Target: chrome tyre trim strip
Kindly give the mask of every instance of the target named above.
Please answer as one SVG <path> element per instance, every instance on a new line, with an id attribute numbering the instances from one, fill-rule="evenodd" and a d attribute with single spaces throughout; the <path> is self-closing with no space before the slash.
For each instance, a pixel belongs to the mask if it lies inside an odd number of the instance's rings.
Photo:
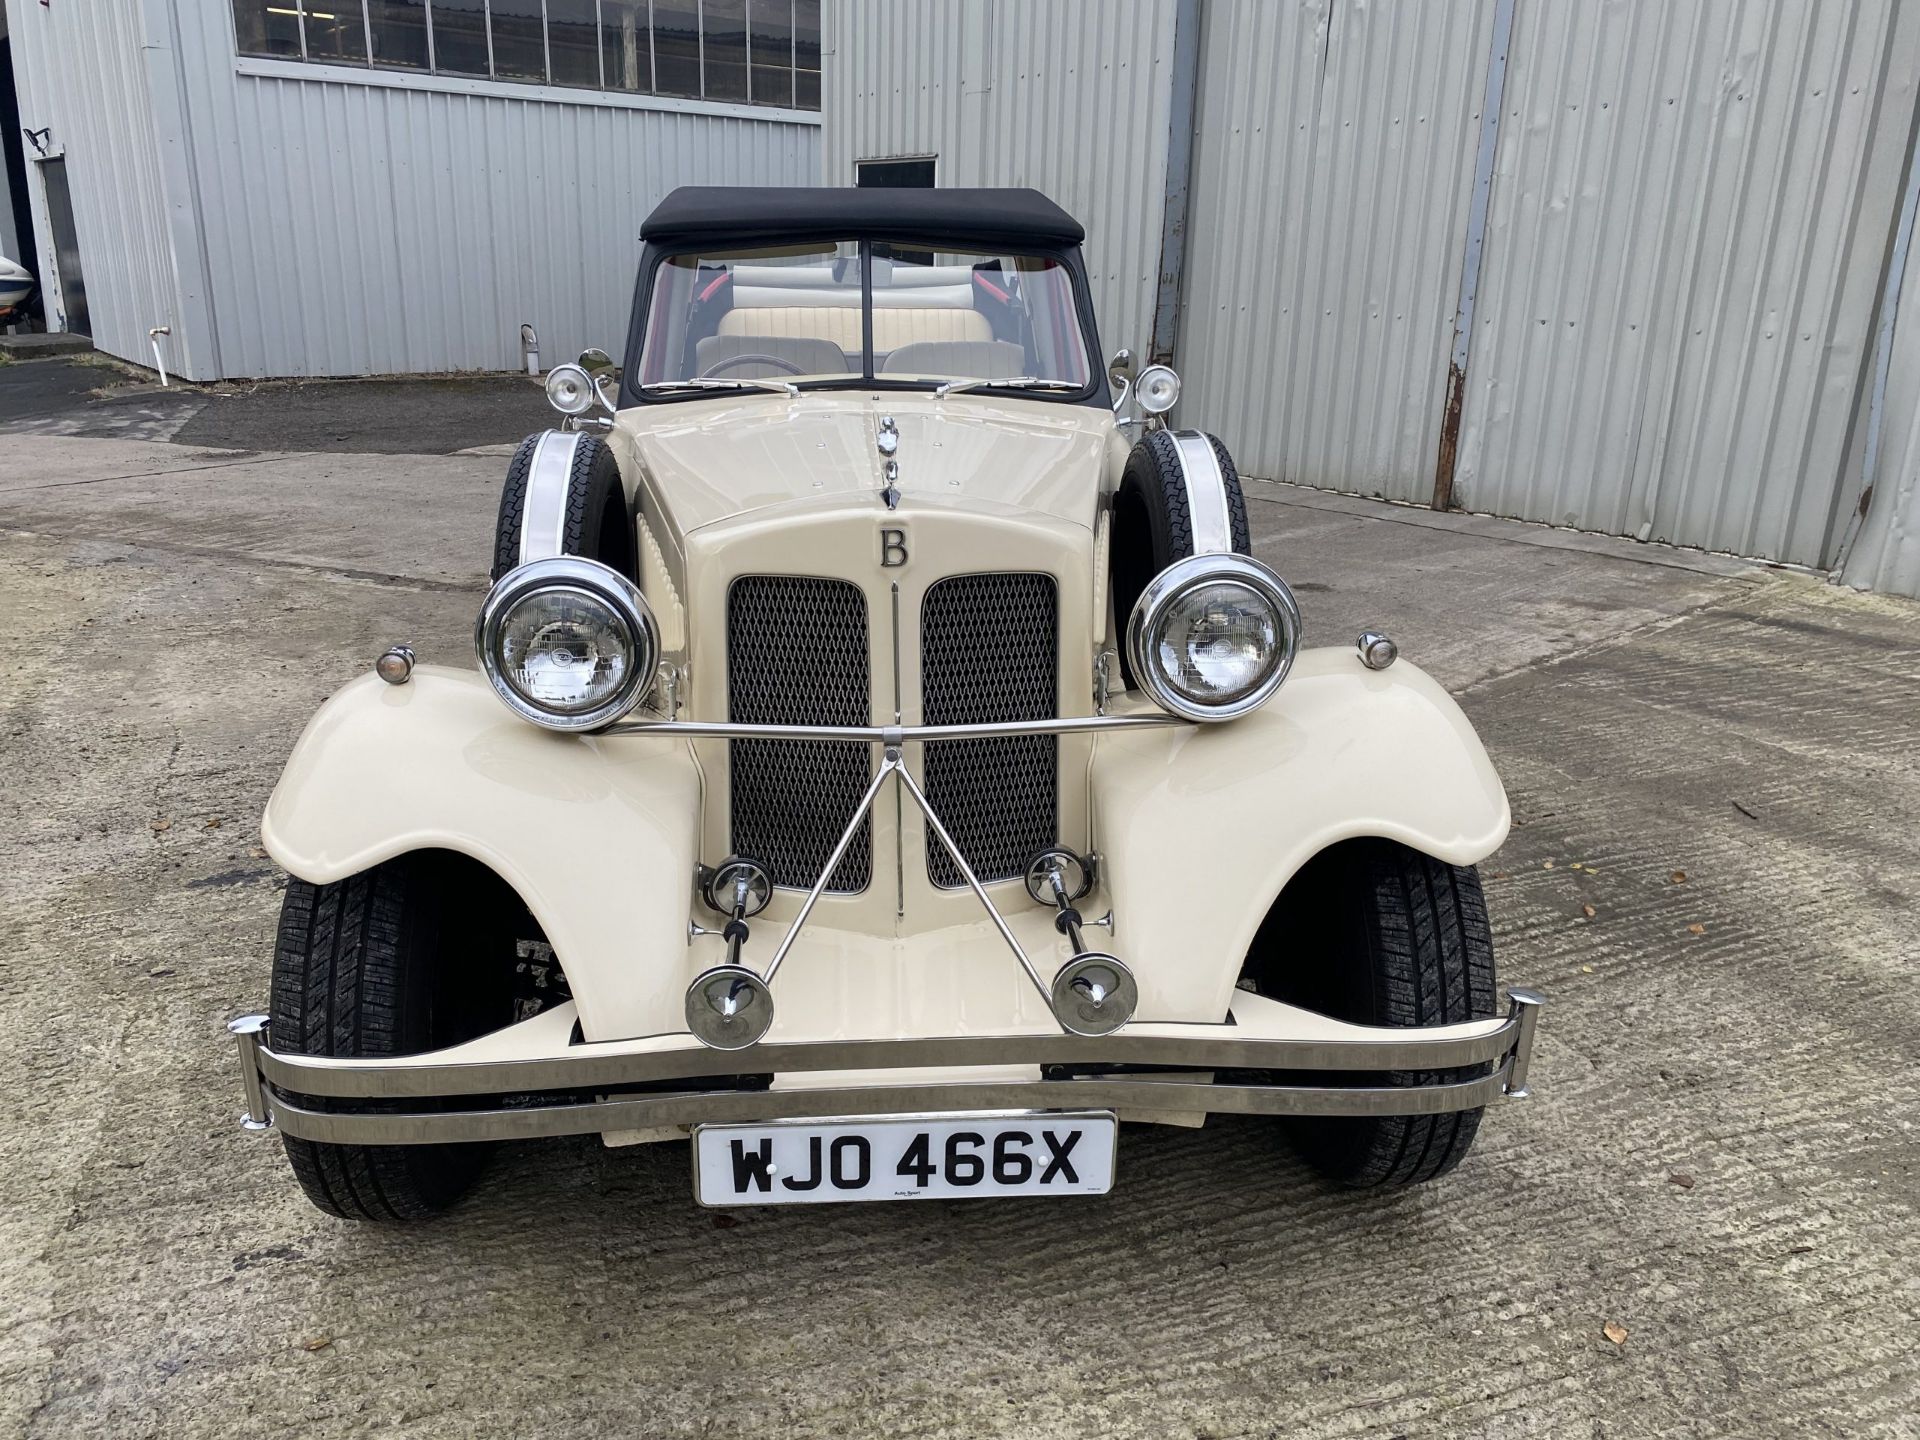
<path id="1" fill-rule="evenodd" d="M 1205 434 L 1196 430 L 1171 432 L 1185 487 L 1194 554 L 1228 553 L 1234 550 L 1230 515 L 1224 476 L 1211 442 Z"/>
<path id="2" fill-rule="evenodd" d="M 584 434 L 547 430 L 540 435 L 530 467 L 522 510 L 522 523 L 518 564 L 562 555 L 573 461 Z"/>

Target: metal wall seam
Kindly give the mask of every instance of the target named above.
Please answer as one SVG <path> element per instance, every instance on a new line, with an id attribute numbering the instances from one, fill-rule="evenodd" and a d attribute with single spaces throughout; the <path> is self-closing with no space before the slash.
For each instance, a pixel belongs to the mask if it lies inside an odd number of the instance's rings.
<path id="1" fill-rule="evenodd" d="M 211 380 L 221 377 L 216 328 L 212 312 L 212 276 L 208 273 L 192 144 L 187 130 L 175 0 L 142 0 L 144 51 L 158 157 L 163 177 L 176 305 L 171 327 L 171 355 L 175 372 L 189 380 Z"/>
<path id="2" fill-rule="evenodd" d="M 1915 116 L 1901 216 L 1888 258 L 1858 499 L 1849 509 L 1850 519 L 1835 558 L 1834 579 L 1848 584 L 1920 597 L 1920 298 L 1903 284 L 1920 200 L 1920 114 Z M 1898 417 L 1890 433 L 1887 428 L 1888 415 Z"/>
<path id="3" fill-rule="evenodd" d="M 1497 0 L 1486 67 L 1479 136 L 1469 205 L 1458 301 L 1453 329 L 1431 508 L 1441 511 L 1451 508 L 1458 435 L 1470 353 L 1473 313 L 1479 282 L 1512 23 L 1514 0 Z"/>
<path id="4" fill-rule="evenodd" d="M 1168 128 L 1165 152 L 1165 182 L 1162 206 L 1160 251 L 1148 362 L 1173 366 L 1177 359 L 1178 319 L 1185 278 L 1186 232 L 1188 224 L 1200 59 L 1201 0 L 1177 0 L 1175 38 L 1171 65 Z"/>
<path id="5" fill-rule="evenodd" d="M 1696 6 L 1522 5 L 1516 23 L 1454 490 L 1467 508 L 1814 565 L 1826 559 L 1841 516 L 1838 496 L 1860 404 L 1881 264 L 1898 194 L 1920 51 L 1890 0 L 1824 7 L 1769 0 L 1719 0 Z"/>
<path id="6" fill-rule="evenodd" d="M 939 185 L 1028 185 L 1046 192 L 1085 225 L 1087 261 L 1105 349 L 1127 346 L 1142 354 L 1149 343 L 1160 248 L 1171 85 L 1162 58 L 1174 53 L 1177 0 L 1071 0 L 1039 5 L 1008 0 L 829 0 L 823 22 L 829 51 L 822 115 L 822 184 L 851 184 L 858 159 L 936 155 Z"/>

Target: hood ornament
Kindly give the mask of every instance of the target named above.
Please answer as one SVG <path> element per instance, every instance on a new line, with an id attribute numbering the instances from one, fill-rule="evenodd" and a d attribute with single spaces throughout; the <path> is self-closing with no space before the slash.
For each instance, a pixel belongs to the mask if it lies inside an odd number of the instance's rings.
<path id="1" fill-rule="evenodd" d="M 883 473 L 886 483 L 881 492 L 881 497 L 889 510 L 897 509 L 901 497 L 898 488 L 899 467 L 895 455 L 899 446 L 899 433 L 894 417 L 888 414 L 881 419 L 876 437 L 876 447 L 884 459 Z"/>

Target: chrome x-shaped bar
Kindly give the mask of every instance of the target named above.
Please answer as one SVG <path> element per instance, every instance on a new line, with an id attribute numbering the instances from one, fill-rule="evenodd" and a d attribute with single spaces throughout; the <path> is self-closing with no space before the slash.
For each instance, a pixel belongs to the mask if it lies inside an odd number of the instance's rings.
<path id="1" fill-rule="evenodd" d="M 771 984 L 842 861 L 858 829 L 889 777 L 910 794 L 1023 970 L 1069 1034 L 1105 1034 L 1129 1020 L 1138 994 L 1128 968 L 1113 955 L 1081 950 L 1049 983 L 1025 950 L 903 760 L 904 744 L 988 737 L 1135 730 L 1192 723 L 1169 715 L 1102 716 L 948 726 L 821 726 L 661 720 L 624 722 L 608 727 L 607 734 L 666 738 L 761 739 L 879 744 L 883 759 L 763 973 L 741 964 L 737 945 L 730 947 L 728 963 L 700 972 L 687 989 L 686 1010 L 689 1031 L 707 1045 L 730 1050 L 759 1042 L 772 1022 Z"/>
<path id="2" fill-rule="evenodd" d="M 1044 998 L 1050 998 L 1049 986 L 994 903 L 925 794 L 906 767 L 898 743 L 886 745 L 881 763 L 785 936 L 781 940 L 760 979 L 769 986 L 841 862 L 860 825 L 887 779 L 893 775 L 912 797 L 924 816 L 1032 983 Z"/>

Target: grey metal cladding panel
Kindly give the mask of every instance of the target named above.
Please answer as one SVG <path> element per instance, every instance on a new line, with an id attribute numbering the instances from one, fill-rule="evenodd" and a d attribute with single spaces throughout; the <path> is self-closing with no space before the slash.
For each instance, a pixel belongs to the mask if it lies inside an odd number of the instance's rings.
<path id="1" fill-rule="evenodd" d="M 624 342 L 638 257 L 639 221 L 665 192 L 683 183 L 805 184 L 819 172 L 818 125 L 670 110 L 629 109 L 500 93 L 470 94 L 350 81 L 236 74 L 229 23 L 218 3 L 182 6 L 181 23 L 193 47 L 187 83 L 223 366 L 232 377 L 518 369 L 520 323 L 535 325 L 546 365 L 595 344 L 618 352 Z"/>
<path id="2" fill-rule="evenodd" d="M 1913 16 L 1882 0 L 1843 5 L 1723 0 L 1693 5 L 1522 5 L 1516 17 L 1455 493 L 1471 509 L 1810 564 L 1824 563 L 1844 514 L 1843 470 L 1861 404 L 1879 277 L 1893 220 L 1920 62 Z"/>
<path id="3" fill-rule="evenodd" d="M 1204 8 L 1199 109 L 1179 363 L 1185 382 L 1179 422 L 1220 434 L 1244 474 L 1407 500 L 1430 498 L 1464 241 L 1494 0 L 1437 4 L 1408 0 L 1305 0 L 1297 5 L 1215 0 Z"/>
<path id="4" fill-rule="evenodd" d="M 1149 338 L 1157 273 L 1169 106 L 1167 65 L 1172 53 L 1175 0 L 1056 0 L 1052 3 L 954 3 L 948 0 L 830 0 L 824 11 L 827 49 L 823 118 L 824 184 L 852 184 L 856 159 L 937 153 L 939 185 L 1028 185 L 1043 191 L 1081 221 L 1088 233 L 1085 250 L 1104 349 L 1128 346 L 1142 354 Z"/>
<path id="5" fill-rule="evenodd" d="M 180 310 L 159 144 L 150 96 L 141 0 L 90 0 L 87 4 L 13 5 L 11 33 L 22 128 L 51 130 L 51 148 L 64 153 L 95 346 L 103 351 L 150 365 L 149 328 L 177 328 Z M 39 184 L 29 177 L 43 271 L 52 263 Z M 27 166 L 33 168 L 33 149 L 27 147 Z"/>

